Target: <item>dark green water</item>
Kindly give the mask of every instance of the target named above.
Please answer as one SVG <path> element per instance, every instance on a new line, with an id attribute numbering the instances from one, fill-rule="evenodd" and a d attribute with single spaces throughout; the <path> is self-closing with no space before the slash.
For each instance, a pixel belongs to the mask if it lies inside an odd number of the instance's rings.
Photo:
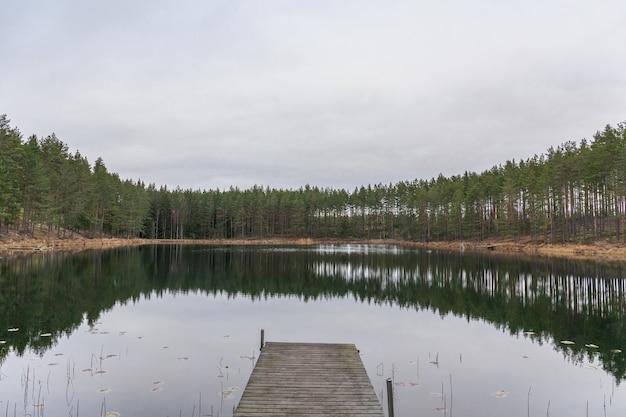
<path id="1" fill-rule="evenodd" d="M 154 246 L 69 255 L 41 254 L 1 262 L 0 274 L 0 415 L 95 415 L 152 416 L 231 415 L 258 355 L 259 329 L 265 328 L 267 340 L 355 343 L 362 353 L 362 360 L 381 400 L 386 378 L 394 378 L 396 416 L 574 415 L 623 416 L 626 412 L 626 397 L 622 383 L 626 370 L 626 296 L 626 266 L 557 260 L 498 258 L 494 256 L 411 250 L 391 246 L 255 247 Z"/>

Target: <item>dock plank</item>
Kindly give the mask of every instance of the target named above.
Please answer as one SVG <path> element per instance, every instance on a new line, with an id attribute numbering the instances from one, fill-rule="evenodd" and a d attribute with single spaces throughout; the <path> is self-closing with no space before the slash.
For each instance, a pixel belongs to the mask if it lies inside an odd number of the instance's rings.
<path id="1" fill-rule="evenodd" d="M 281 342 L 268 342 L 263 349 L 234 414 L 235 417 L 292 416 L 359 416 L 384 417 L 383 411 L 362 363 L 357 348 L 352 344 L 288 343 Z"/>

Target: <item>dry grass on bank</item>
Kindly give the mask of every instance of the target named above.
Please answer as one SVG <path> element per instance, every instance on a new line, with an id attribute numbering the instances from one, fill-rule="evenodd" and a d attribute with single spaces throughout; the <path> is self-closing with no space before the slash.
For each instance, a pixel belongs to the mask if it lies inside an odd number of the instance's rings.
<path id="1" fill-rule="evenodd" d="M 533 242 L 529 239 L 507 240 L 491 240 L 476 242 L 435 242 L 423 244 L 417 244 L 418 246 L 429 247 L 434 249 L 476 251 L 487 251 L 502 254 L 551 257 L 597 261 L 626 261 L 626 245 L 610 243 L 602 241 L 588 244 L 569 243 L 565 244 L 546 244 Z"/>
<path id="2" fill-rule="evenodd" d="M 105 238 L 90 238 L 76 234 L 72 237 L 59 238 L 56 233 L 50 234 L 38 230 L 34 237 L 24 237 L 14 233 L 5 233 L 0 236 L 0 258 L 6 258 L 26 253 L 55 251 L 75 252 L 91 249 L 102 249 L 153 244 L 195 244 L 218 245 L 298 245 L 351 243 L 358 244 L 390 244 L 409 247 L 417 247 L 444 250 L 486 252 L 502 254 L 536 256 L 603 261 L 626 261 L 626 245 L 603 242 L 598 242 L 591 244 L 544 244 L 531 242 L 530 238 L 513 240 L 494 240 L 475 242 L 431 242 L 427 243 L 390 240 L 348 240 L 326 239 L 291 239 L 285 238 L 263 239 L 226 239 L 204 240 L 176 240 L 160 239 L 156 240 L 140 239 Z"/>
<path id="3" fill-rule="evenodd" d="M 3 233 L 0 237 L 0 258 L 5 258 L 19 254 L 41 252 L 77 252 L 90 249 L 104 249 L 154 244 L 195 244 L 218 245 L 303 245 L 319 243 L 310 239 L 228 239 L 198 240 L 185 239 L 181 240 L 159 239 L 144 239 L 134 238 L 130 239 L 118 238 L 91 238 L 78 234 L 73 234 L 72 236 L 58 237 L 57 232 L 50 234 L 37 229 L 34 237 L 25 237 L 15 232 Z"/>

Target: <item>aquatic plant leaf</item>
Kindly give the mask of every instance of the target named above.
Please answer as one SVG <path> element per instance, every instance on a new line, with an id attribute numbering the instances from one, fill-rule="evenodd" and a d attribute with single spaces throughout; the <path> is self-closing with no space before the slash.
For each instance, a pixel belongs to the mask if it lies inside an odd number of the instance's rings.
<path id="1" fill-rule="evenodd" d="M 224 390 L 219 392 L 218 394 L 224 399 L 233 399 L 236 397 L 235 392 L 241 390 L 241 388 L 236 386 L 231 386 Z"/>
<path id="2" fill-rule="evenodd" d="M 103 388 L 98 390 L 98 393 L 108 393 L 112 392 L 112 389 L 108 388 Z"/>
<path id="3" fill-rule="evenodd" d="M 40 337 L 50 337 L 53 335 L 50 333 L 44 333 L 40 334 Z"/>
<path id="4" fill-rule="evenodd" d="M 575 342 L 568 340 L 563 340 L 559 343 L 567 345 L 574 345 L 575 343 Z"/>
<path id="5" fill-rule="evenodd" d="M 495 398 L 504 398 L 508 396 L 508 392 L 504 390 L 499 390 L 490 394 Z"/>
<path id="6" fill-rule="evenodd" d="M 594 344 L 585 344 L 585 347 L 594 349 L 598 349 L 599 347 L 598 345 Z"/>
<path id="7" fill-rule="evenodd" d="M 220 391 L 219 394 L 223 399 L 233 399 L 237 396 L 232 391 L 228 390 L 223 390 L 225 391 Z"/>
<path id="8" fill-rule="evenodd" d="M 234 393 L 223 392 L 222 394 L 221 392 L 221 397 L 224 399 L 235 399 L 235 397 L 236 397 Z"/>

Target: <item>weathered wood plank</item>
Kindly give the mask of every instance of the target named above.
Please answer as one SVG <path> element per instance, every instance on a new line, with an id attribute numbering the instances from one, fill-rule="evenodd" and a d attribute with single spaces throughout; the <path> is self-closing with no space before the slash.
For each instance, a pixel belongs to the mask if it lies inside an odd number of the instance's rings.
<path id="1" fill-rule="evenodd" d="M 263 349 L 235 412 L 234 417 L 292 416 L 369 416 L 384 417 L 382 409 L 355 346 L 350 344 L 284 343 L 268 342 Z"/>

